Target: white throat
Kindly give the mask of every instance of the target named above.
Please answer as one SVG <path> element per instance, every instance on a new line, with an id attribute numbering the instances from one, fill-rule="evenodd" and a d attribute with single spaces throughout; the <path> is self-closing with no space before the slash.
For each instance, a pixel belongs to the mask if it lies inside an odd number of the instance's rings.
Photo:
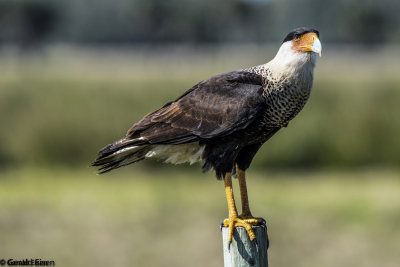
<path id="1" fill-rule="evenodd" d="M 271 70 L 273 78 L 280 79 L 286 79 L 290 80 L 294 79 L 298 80 L 299 78 L 305 81 L 313 79 L 313 72 L 316 62 L 317 54 L 312 52 L 299 52 L 292 49 L 292 44 L 290 40 L 282 44 L 274 59 L 267 63 L 269 69 Z"/>

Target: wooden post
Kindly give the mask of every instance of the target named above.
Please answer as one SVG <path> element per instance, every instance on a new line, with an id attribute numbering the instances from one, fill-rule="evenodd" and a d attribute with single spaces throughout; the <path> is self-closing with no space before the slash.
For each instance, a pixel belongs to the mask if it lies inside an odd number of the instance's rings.
<path id="1" fill-rule="evenodd" d="M 267 250 L 268 246 L 267 229 L 266 225 L 263 224 L 258 226 L 253 226 L 252 228 L 255 234 L 256 238 L 255 240 L 251 241 L 246 230 L 242 227 L 235 228 L 234 230 L 232 243 L 229 249 L 227 240 L 228 236 L 228 228 L 221 226 L 222 235 L 223 239 L 224 261 L 224 267 L 268 267 L 268 263 Z"/>

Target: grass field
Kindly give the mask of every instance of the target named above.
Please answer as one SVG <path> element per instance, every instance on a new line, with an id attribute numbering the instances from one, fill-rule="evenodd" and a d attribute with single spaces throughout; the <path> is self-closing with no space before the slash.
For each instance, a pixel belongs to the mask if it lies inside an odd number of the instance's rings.
<path id="1" fill-rule="evenodd" d="M 219 224 L 227 214 L 222 183 L 215 180 L 212 174 L 199 174 L 198 170 L 174 172 L 173 167 L 167 171 L 144 171 L 140 166 L 122 170 L 106 176 L 95 176 L 92 170 L 45 169 L 29 168 L 0 173 L 0 214 L 1 258 L 38 258 L 55 260 L 59 266 L 222 266 L 222 248 Z M 271 266 L 397 266 L 400 259 L 398 252 L 400 240 L 400 188 L 399 171 L 375 171 L 322 173 L 269 173 L 249 172 L 250 200 L 254 214 L 267 218 L 271 243 L 269 253 Z"/>

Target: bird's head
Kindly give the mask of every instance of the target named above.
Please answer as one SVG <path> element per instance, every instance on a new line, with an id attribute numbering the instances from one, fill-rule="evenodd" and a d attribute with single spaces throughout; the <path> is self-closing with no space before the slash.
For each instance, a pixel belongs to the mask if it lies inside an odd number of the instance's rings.
<path id="1" fill-rule="evenodd" d="M 289 77 L 295 77 L 307 75 L 312 77 L 318 53 L 320 56 L 322 48 L 319 39 L 319 33 L 317 30 L 310 28 L 298 28 L 291 31 L 285 38 L 278 52 L 273 60 L 268 63 L 270 67 L 274 70 L 274 75 L 280 78 L 284 76 Z"/>
<path id="2" fill-rule="evenodd" d="M 322 48 L 321 43 L 319 39 L 319 33 L 317 30 L 310 28 L 296 28 L 287 35 L 283 41 L 283 44 L 287 44 L 290 48 L 297 52 L 302 53 L 318 53 L 321 57 L 321 52 Z"/>

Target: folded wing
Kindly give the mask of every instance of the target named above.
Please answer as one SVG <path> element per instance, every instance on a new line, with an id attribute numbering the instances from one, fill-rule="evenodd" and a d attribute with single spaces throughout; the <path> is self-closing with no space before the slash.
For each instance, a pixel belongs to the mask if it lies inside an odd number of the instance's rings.
<path id="1" fill-rule="evenodd" d="M 129 130 L 127 134 L 127 138 L 141 138 L 152 144 L 179 144 L 197 141 L 227 135 L 233 132 L 246 127 L 266 108 L 266 102 L 263 96 L 263 78 L 259 75 L 243 71 L 236 71 L 215 76 L 199 83 L 189 90 L 175 101 L 168 103 L 160 109 L 146 116 Z"/>

